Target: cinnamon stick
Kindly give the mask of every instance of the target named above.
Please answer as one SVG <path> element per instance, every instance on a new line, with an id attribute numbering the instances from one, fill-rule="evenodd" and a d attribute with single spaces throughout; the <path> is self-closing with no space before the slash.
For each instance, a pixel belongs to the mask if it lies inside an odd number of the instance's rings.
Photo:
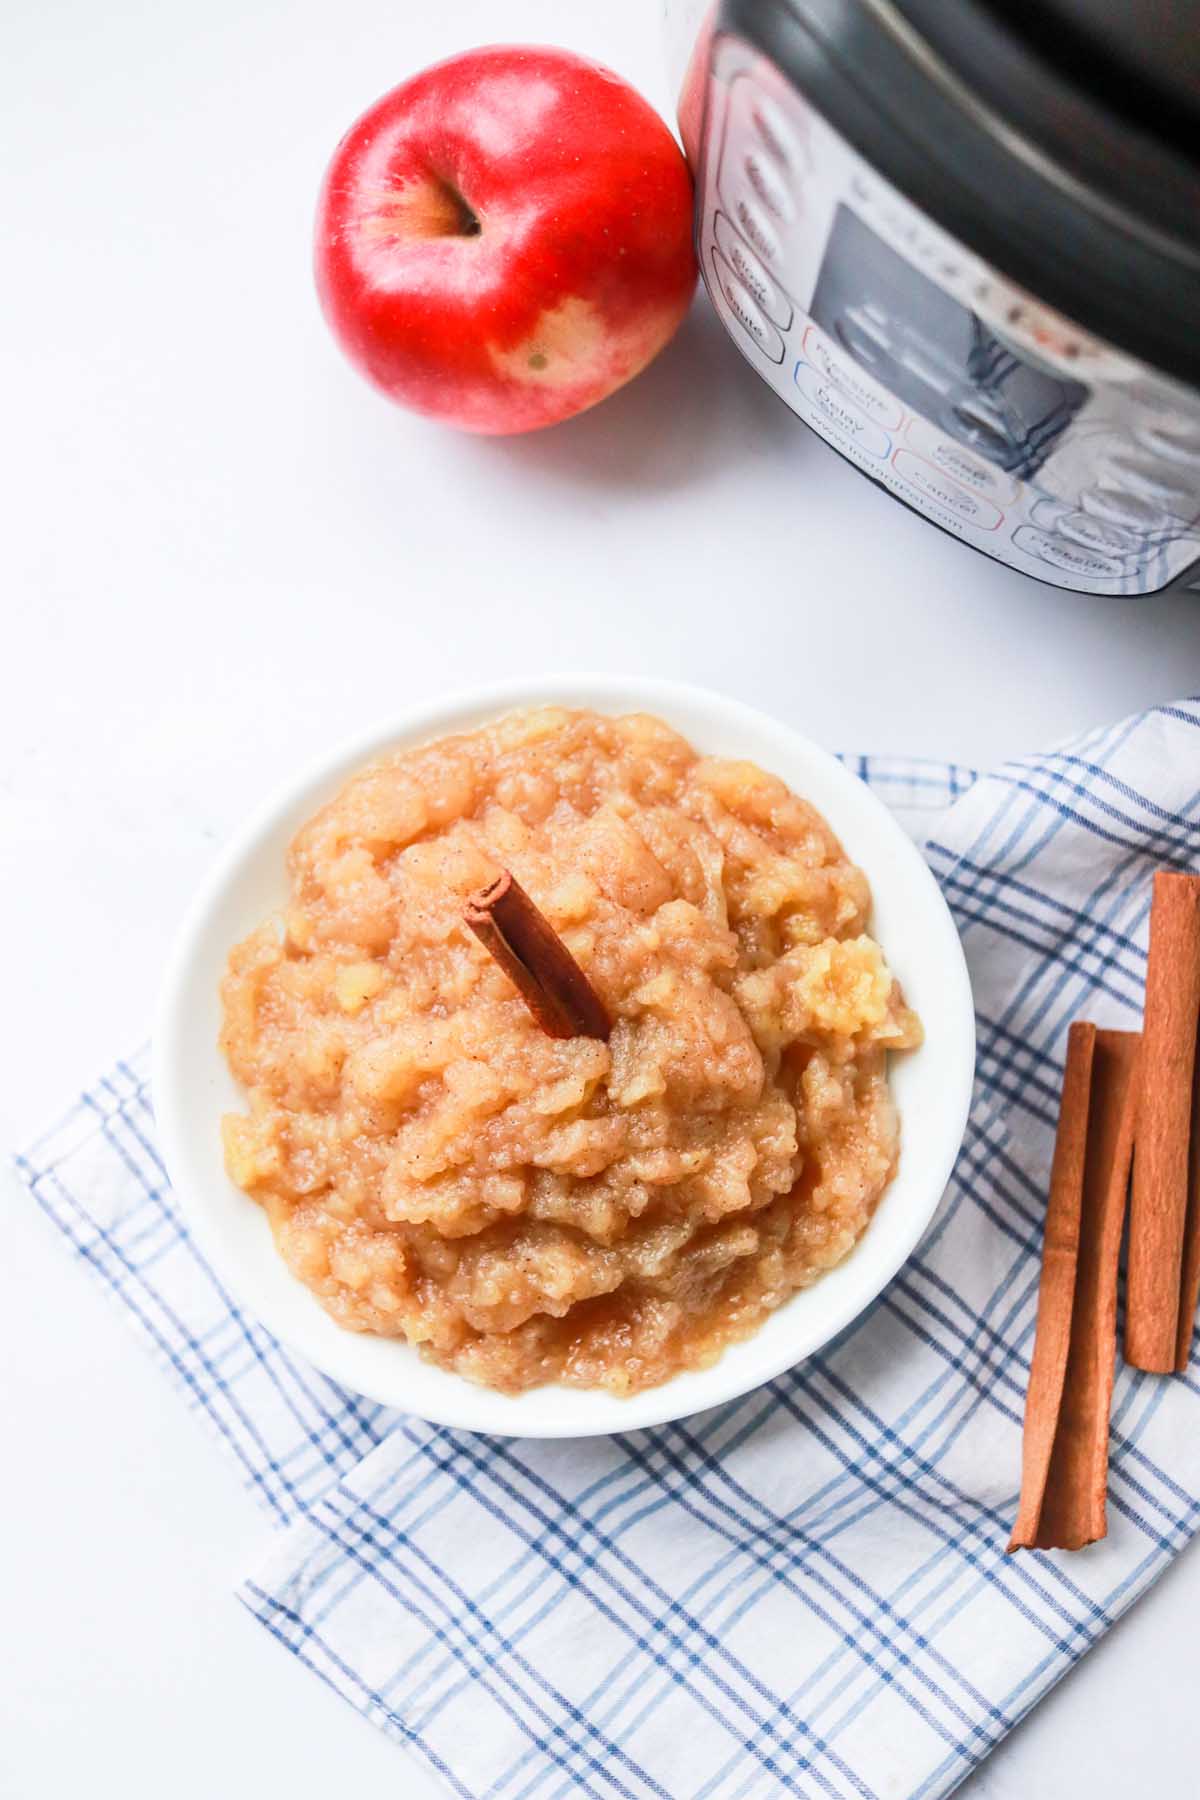
<path id="1" fill-rule="evenodd" d="M 1068 1350 L 1053 1444 L 1035 1524 L 1023 1516 L 1014 1532 L 1013 1547 L 1078 1549 L 1105 1536 L 1110 1413 L 1116 1351 L 1118 1268 L 1133 1152 L 1137 1102 L 1138 1034 L 1100 1029 L 1095 1035 L 1087 1113 L 1079 1233 Z M 1041 1335 L 1043 1300 L 1039 1298 L 1038 1331 Z"/>
<path id="2" fill-rule="evenodd" d="M 607 1040 L 612 1027 L 608 1012 L 586 976 L 555 931 L 508 870 L 468 900 L 463 919 L 515 985 L 541 1028 L 554 1038 L 585 1036 Z"/>
<path id="3" fill-rule="evenodd" d="M 1154 878 L 1144 1016 L 1142 1068 L 1130 1222 L 1125 1343 L 1125 1360 L 1137 1368 L 1158 1372 L 1175 1371 L 1185 1330 L 1189 1344 L 1196 1299 L 1195 1283 L 1200 1277 L 1200 1249 L 1191 1247 L 1185 1269 L 1184 1240 L 1187 1223 L 1193 1087 L 1200 1008 L 1200 877 L 1159 871 Z"/>
<path id="4" fill-rule="evenodd" d="M 1097 1028 L 1081 1021 L 1070 1027 L 1047 1209 L 1035 1339 L 1027 1392 L 1023 1433 L 1021 1498 L 1009 1548 L 1035 1547 L 1058 1424 L 1070 1347 L 1085 1174 L 1087 1128 Z"/>

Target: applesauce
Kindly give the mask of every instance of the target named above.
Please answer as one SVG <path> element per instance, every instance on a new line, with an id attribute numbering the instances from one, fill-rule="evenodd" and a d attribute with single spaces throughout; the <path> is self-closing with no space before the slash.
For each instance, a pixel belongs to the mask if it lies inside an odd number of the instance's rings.
<path id="1" fill-rule="evenodd" d="M 264 1208 L 285 1263 L 345 1328 L 403 1338 L 440 1365 L 509 1393 L 554 1380 L 629 1394 L 711 1361 L 854 1248 L 897 1166 L 899 1128 L 887 1085 L 887 1052 L 917 1045 L 922 1032 L 868 927 L 869 886 L 815 810 L 754 764 L 704 757 L 658 719 L 540 708 L 380 760 L 360 772 L 298 832 L 289 850 L 289 904 L 233 950 L 222 986 L 222 1047 L 248 1106 L 223 1122 L 231 1178 Z M 467 897 L 509 869 L 585 972 L 613 1021 L 609 1038 L 547 1036 L 507 976 L 463 922 Z"/>

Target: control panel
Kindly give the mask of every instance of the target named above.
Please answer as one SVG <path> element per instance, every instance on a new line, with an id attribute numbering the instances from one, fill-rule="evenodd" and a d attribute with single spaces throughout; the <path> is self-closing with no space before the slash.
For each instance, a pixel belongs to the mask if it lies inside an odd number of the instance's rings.
<path id="1" fill-rule="evenodd" d="M 705 279 L 719 313 L 743 352 L 795 412 L 842 454 L 939 526 L 1014 567 L 1054 584 L 1094 592 L 1134 594 L 1159 590 L 1200 560 L 1200 411 L 1192 396 L 1082 332 L 1010 284 L 933 224 L 857 157 L 771 63 L 737 40 L 723 37 L 715 47 L 705 150 L 700 248 Z"/>

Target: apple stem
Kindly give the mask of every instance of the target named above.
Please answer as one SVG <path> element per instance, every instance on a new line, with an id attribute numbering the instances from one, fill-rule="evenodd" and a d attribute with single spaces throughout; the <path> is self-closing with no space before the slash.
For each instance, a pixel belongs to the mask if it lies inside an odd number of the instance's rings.
<path id="1" fill-rule="evenodd" d="M 454 235 L 473 237 L 481 234 L 482 228 L 480 219 L 469 204 L 460 190 L 453 182 L 443 178 L 443 187 L 458 216 L 458 226 Z"/>

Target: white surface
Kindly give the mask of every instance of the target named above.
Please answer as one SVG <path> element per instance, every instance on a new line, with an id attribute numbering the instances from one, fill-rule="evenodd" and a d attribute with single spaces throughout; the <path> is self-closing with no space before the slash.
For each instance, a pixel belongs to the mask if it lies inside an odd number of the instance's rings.
<path id="1" fill-rule="evenodd" d="M 6 622 L 0 737 L 0 922 L 5 958 L 0 1139 L 22 1141 L 96 1067 L 143 1035 L 167 944 L 215 846 L 253 801 L 328 741 L 411 700 L 475 681 L 568 666 L 677 676 L 724 688 L 831 744 L 989 760 L 1200 685 L 1200 603 L 1072 599 L 983 562 L 893 505 L 794 423 L 725 342 L 703 303 L 661 363 L 600 411 L 545 437 L 510 444 L 463 441 L 394 412 L 341 366 L 310 297 L 307 225 L 324 157 L 356 112 L 390 82 L 437 55 L 499 36 L 566 42 L 609 60 L 663 104 L 656 8 L 642 0 L 443 0 L 436 6 L 302 0 L 25 2 L 8 10 L 0 72 L 4 194 L 0 582 Z M 127 1800 L 201 1800 L 265 1790 L 295 1800 L 376 1790 L 426 1800 L 430 1782 L 244 1618 L 227 1591 L 264 1528 L 230 1468 L 34 1209 L 5 1185 L 7 1236 L 0 1264 L 0 1380 L 8 1448 L 0 1525 L 0 1793 L 24 1799 L 119 1790 Z M 1200 1749 L 1192 1670 L 1200 1562 L 1192 1554 L 962 1790 L 976 1800 L 1054 1793 L 1125 1800 L 1131 1766 L 1146 1789 L 1174 1796 Z"/>
<path id="2" fill-rule="evenodd" d="M 477 688 L 399 713 L 332 747 L 272 796 L 224 850 L 199 891 L 173 946 L 154 1024 L 153 1091 L 159 1139 L 168 1174 L 198 1241 L 227 1285 L 276 1337 L 350 1390 L 437 1423 L 505 1436 L 536 1438 L 601 1436 L 660 1424 L 737 1399 L 812 1354 L 850 1324 L 889 1282 L 923 1235 L 946 1187 L 965 1129 L 972 1089 L 975 1033 L 972 993 L 956 926 L 927 863 L 893 813 L 835 757 L 790 727 L 709 689 L 645 678 L 559 675 Z M 926 1031 L 921 1048 L 896 1060 L 891 1085 L 906 1127 L 902 1163 L 854 1256 L 778 1309 L 751 1338 L 726 1350 L 718 1362 L 630 1398 L 552 1384 L 514 1396 L 487 1390 L 426 1362 L 405 1344 L 340 1328 L 279 1258 L 265 1215 L 229 1180 L 221 1152 L 220 1119 L 243 1102 L 219 1048 L 219 989 L 230 947 L 287 904 L 286 851 L 297 830 L 337 793 L 346 779 L 380 754 L 490 722 L 515 708 L 556 704 L 655 715 L 709 754 L 750 760 L 776 774 L 817 807 L 872 884 L 874 929 Z"/>

